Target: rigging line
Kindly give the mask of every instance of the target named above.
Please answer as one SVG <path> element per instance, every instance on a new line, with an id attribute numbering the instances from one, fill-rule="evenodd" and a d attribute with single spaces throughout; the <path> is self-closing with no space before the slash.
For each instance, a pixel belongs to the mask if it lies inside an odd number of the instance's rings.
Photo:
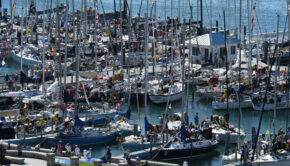
<path id="1" fill-rule="evenodd" d="M 270 69 L 267 80 L 266 89 L 263 100 L 262 109 L 260 115 L 259 123 L 258 128 L 258 130 L 255 138 L 253 154 L 251 160 L 252 162 L 254 159 L 255 153 L 256 151 L 257 143 L 260 131 L 263 115 L 264 110 L 267 99 L 267 92 L 268 94 L 271 78 L 270 80 L 271 76 L 271 75 L 273 64 L 277 59 L 276 53 L 278 46 L 278 40 L 275 45 L 275 47 L 272 60 L 271 61 Z"/>

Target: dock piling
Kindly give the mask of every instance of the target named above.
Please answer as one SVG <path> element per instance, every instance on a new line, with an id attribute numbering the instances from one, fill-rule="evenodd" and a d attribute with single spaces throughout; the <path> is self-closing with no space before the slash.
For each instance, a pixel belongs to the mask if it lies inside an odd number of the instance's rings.
<path id="1" fill-rule="evenodd" d="M 80 157 L 74 156 L 70 158 L 71 166 L 79 166 L 79 158 Z"/>
<path id="2" fill-rule="evenodd" d="M 97 159 L 95 160 L 94 161 L 94 166 L 101 166 L 102 164 L 102 160 L 101 159 Z"/>
<path id="3" fill-rule="evenodd" d="M 47 156 L 47 166 L 54 166 L 55 164 L 55 154 L 53 153 L 48 153 Z"/>
<path id="4" fill-rule="evenodd" d="M 229 133 L 226 133 L 225 144 L 225 152 L 224 153 L 225 155 L 229 155 Z"/>

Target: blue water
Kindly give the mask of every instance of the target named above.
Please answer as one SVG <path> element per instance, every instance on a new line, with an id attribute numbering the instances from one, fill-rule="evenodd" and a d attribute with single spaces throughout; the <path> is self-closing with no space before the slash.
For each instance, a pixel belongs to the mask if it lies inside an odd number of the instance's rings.
<path id="1" fill-rule="evenodd" d="M 256 2 L 256 19 L 255 28 L 261 27 L 261 33 L 267 32 L 271 32 L 277 29 L 277 13 L 281 16 L 280 30 L 284 30 L 284 25 L 287 13 L 287 0 L 249 0 L 250 4 L 250 13 L 252 16 L 252 8 Z M 180 16 L 182 17 L 184 11 L 185 18 L 190 18 L 190 9 L 189 4 L 193 5 L 193 19 L 197 20 L 197 11 L 197 0 L 177 0 L 173 0 L 173 16 L 175 17 L 179 15 L 178 12 L 180 11 Z M 213 15 L 212 22 L 214 26 L 217 19 L 220 22 L 219 27 L 223 26 L 222 21 L 223 20 L 222 11 L 225 10 L 226 18 L 226 23 L 229 24 L 228 17 L 228 0 L 213 0 Z M 166 16 L 171 16 L 171 0 L 157 0 L 157 12 L 156 17 L 164 18 L 166 11 Z M 239 19 L 239 0 L 234 0 L 230 0 L 230 22 L 232 29 L 237 26 L 236 21 L 238 25 Z M 204 20 L 206 25 L 209 25 L 210 7 L 210 0 L 203 0 L 203 14 Z M 247 27 L 248 19 L 247 15 L 248 13 L 247 0 L 242 0 L 242 25 Z M 112 12 L 114 9 L 113 0 L 102 0 L 105 12 Z M 139 11 L 140 5 L 142 0 L 132 0 L 132 10 L 133 16 L 136 16 Z M 23 0 L 23 5 L 21 5 L 22 0 L 17 0 L 16 15 L 21 15 L 21 6 L 30 6 L 27 2 L 29 0 Z M 2 0 L 3 8 L 8 8 L 8 12 L 10 13 L 10 0 Z M 43 10 L 43 1 L 36 0 L 37 10 Z M 140 11 L 143 16 L 146 11 L 146 0 L 143 0 L 141 11 Z M 75 0 L 75 8 L 79 10 L 81 9 L 81 0 Z M 101 0 L 98 0 L 99 12 L 103 13 L 102 9 Z M 93 6 L 93 0 L 87 0 L 88 4 L 88 8 Z M 116 0 L 116 7 L 119 11 L 119 0 Z M 151 13 L 151 0 L 149 0 L 149 13 Z M 52 0 L 54 8 L 56 5 L 56 0 Z M 67 0 L 59 0 L 60 3 L 65 3 Z M 179 2 L 180 1 L 181 10 L 178 11 Z M 69 0 L 71 9 L 71 4 L 72 0 Z M 130 4 L 130 0 L 127 0 L 128 4 Z M 235 11 L 235 7 L 236 5 L 236 14 Z M 27 11 L 26 9 L 24 15 Z M 235 5 L 235 1 L 237 4 Z"/>
<path id="2" fill-rule="evenodd" d="M 255 20 L 254 33 L 267 33 L 271 32 L 276 31 L 277 27 L 277 14 L 281 15 L 280 22 L 279 31 L 283 31 L 285 24 L 287 12 L 287 0 L 249 0 L 250 4 L 250 15 L 252 15 L 253 4 L 256 3 L 256 16 Z M 225 10 L 226 20 L 226 24 L 228 28 L 229 24 L 232 30 L 239 26 L 239 0 L 230 0 L 230 14 L 228 14 L 228 0 L 213 0 L 213 10 L 212 25 L 215 26 L 216 19 L 219 23 L 219 28 L 223 27 L 223 10 Z M 178 11 L 179 1 L 177 0 L 173 0 L 173 7 L 172 9 L 173 17 L 177 17 L 179 14 L 182 18 L 183 14 L 186 19 L 190 18 L 190 5 L 194 6 L 192 11 L 194 20 L 200 19 L 200 15 L 197 11 L 197 0 L 180 0 L 181 9 Z M 165 18 L 165 16 L 171 16 L 171 0 L 156 0 L 157 2 L 156 17 Z M 209 27 L 210 9 L 210 0 L 203 0 L 203 12 L 204 24 Z M 100 4 L 101 0 L 98 0 L 99 12 L 103 13 L 102 7 L 104 7 L 105 12 L 112 12 L 114 9 L 113 0 L 102 0 L 102 5 Z M 17 1 L 15 16 L 21 15 L 21 7 L 24 6 L 24 14 L 28 13 L 29 0 L 13 0 L 13 2 Z M 248 13 L 247 2 L 246 0 L 242 0 L 242 26 L 248 27 Z M 140 6 L 142 0 L 132 0 L 132 10 L 133 16 L 136 16 L 139 11 Z M 5 66 L 2 70 L 1 74 L 5 74 L 5 72 L 17 72 L 19 71 L 18 67 Z M 10 0 L 3 0 L 2 2 L 3 8 L 7 8 L 10 15 Z M 43 4 L 44 0 L 41 1 L 37 0 L 36 1 L 37 10 L 43 10 Z M 140 12 L 143 17 L 146 10 L 146 0 L 143 0 L 142 7 Z M 81 8 L 81 0 L 75 0 L 75 8 L 80 11 Z M 93 7 L 93 0 L 87 0 L 88 4 L 88 8 Z M 149 0 L 149 9 L 148 13 L 151 13 L 151 0 Z M 119 11 L 119 0 L 116 0 L 116 7 Z M 70 4 L 70 10 L 72 10 L 72 0 L 69 0 Z M 57 0 L 53 0 L 53 7 L 55 7 Z M 59 0 L 60 3 L 65 3 L 67 0 Z M 127 0 L 129 5 L 131 0 Z M 234 1 L 238 4 L 235 5 Z M 21 2 L 23 1 L 23 5 Z"/>

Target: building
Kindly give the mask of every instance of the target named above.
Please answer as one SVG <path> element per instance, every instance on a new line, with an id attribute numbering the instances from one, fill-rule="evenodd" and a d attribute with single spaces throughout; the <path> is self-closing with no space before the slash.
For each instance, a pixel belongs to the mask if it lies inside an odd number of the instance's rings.
<path id="1" fill-rule="evenodd" d="M 225 47 L 225 42 L 224 33 L 222 32 L 218 32 L 210 34 L 205 34 L 191 39 L 191 51 L 193 58 L 193 62 L 195 63 L 204 64 L 208 64 L 223 65 L 225 62 L 226 55 L 227 53 Z M 227 36 L 227 46 L 229 51 L 228 62 L 228 63 L 233 62 L 234 62 L 237 57 L 236 52 L 239 41 L 238 39 L 234 38 L 231 37 L 229 41 L 229 36 Z M 190 48 L 190 42 L 188 39 L 185 44 Z"/>

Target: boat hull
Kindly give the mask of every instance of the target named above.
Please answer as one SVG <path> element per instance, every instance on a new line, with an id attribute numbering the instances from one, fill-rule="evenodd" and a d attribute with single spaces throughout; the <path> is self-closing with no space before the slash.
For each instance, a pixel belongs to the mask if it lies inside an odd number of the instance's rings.
<path id="1" fill-rule="evenodd" d="M 289 101 L 287 106 L 287 101 L 283 102 L 281 102 L 276 104 L 276 109 L 279 110 L 288 109 L 290 107 L 290 103 Z M 272 104 L 268 104 L 266 103 L 264 107 L 264 110 L 273 110 L 275 109 L 275 105 L 274 103 Z M 262 109 L 262 104 L 258 105 L 254 105 L 253 103 L 253 109 L 256 111 L 261 111 Z"/>
<path id="2" fill-rule="evenodd" d="M 225 102 L 214 102 L 216 101 L 212 102 L 212 108 L 216 110 L 223 110 L 227 109 L 227 103 Z M 240 102 L 240 105 L 242 109 L 245 108 L 252 108 L 252 102 L 250 101 L 243 101 L 245 102 Z M 239 103 L 237 102 L 230 102 L 229 105 L 229 109 L 238 109 L 239 107 Z"/>
<path id="3" fill-rule="evenodd" d="M 226 134 L 224 133 L 215 133 L 213 130 L 213 135 L 216 135 L 217 141 L 220 143 L 224 143 L 226 140 Z M 228 142 L 234 144 L 238 143 L 239 138 L 237 137 L 239 137 L 238 133 L 233 133 L 235 134 L 231 134 L 230 133 Z M 246 137 L 245 134 L 241 134 L 240 136 L 240 140 L 242 143 L 245 138 Z"/>
<path id="4" fill-rule="evenodd" d="M 215 145 L 199 148 L 181 149 L 162 149 L 160 152 L 160 158 L 163 160 L 173 160 L 187 158 L 197 157 L 198 156 L 211 152 L 211 150 L 214 150 L 217 146 L 217 144 L 213 144 Z"/>
<path id="5" fill-rule="evenodd" d="M 124 142 L 123 144 L 122 142 L 122 148 L 125 150 L 129 149 L 132 153 L 133 152 L 145 149 L 149 149 L 150 147 L 150 143 L 142 143 L 144 144 L 136 143 L 128 143 Z M 161 143 L 155 143 L 157 144 L 153 144 L 152 147 L 155 147 L 161 145 Z"/>
<path id="6" fill-rule="evenodd" d="M 119 135 L 119 132 L 115 132 L 109 135 L 104 136 L 90 137 L 80 137 L 72 138 L 74 137 L 68 138 L 48 138 L 47 144 L 52 145 L 53 143 L 57 143 L 58 141 L 62 141 L 62 145 L 67 145 L 65 144 L 70 143 L 72 145 L 76 144 L 77 145 L 102 145 L 100 144 L 116 141 L 116 139 Z"/>
<path id="7" fill-rule="evenodd" d="M 149 95 L 149 99 L 152 100 L 150 101 L 156 104 L 165 103 L 167 102 L 169 96 L 169 102 L 177 101 L 182 99 L 183 92 L 180 92 L 175 94 L 169 95 Z"/>
<path id="8" fill-rule="evenodd" d="M 28 58 L 26 58 L 23 54 L 22 59 L 22 64 L 25 66 L 27 66 L 39 64 L 41 63 L 41 61 Z M 21 56 L 17 54 L 13 53 L 13 57 L 12 55 L 13 60 L 20 64 L 21 64 Z"/>

